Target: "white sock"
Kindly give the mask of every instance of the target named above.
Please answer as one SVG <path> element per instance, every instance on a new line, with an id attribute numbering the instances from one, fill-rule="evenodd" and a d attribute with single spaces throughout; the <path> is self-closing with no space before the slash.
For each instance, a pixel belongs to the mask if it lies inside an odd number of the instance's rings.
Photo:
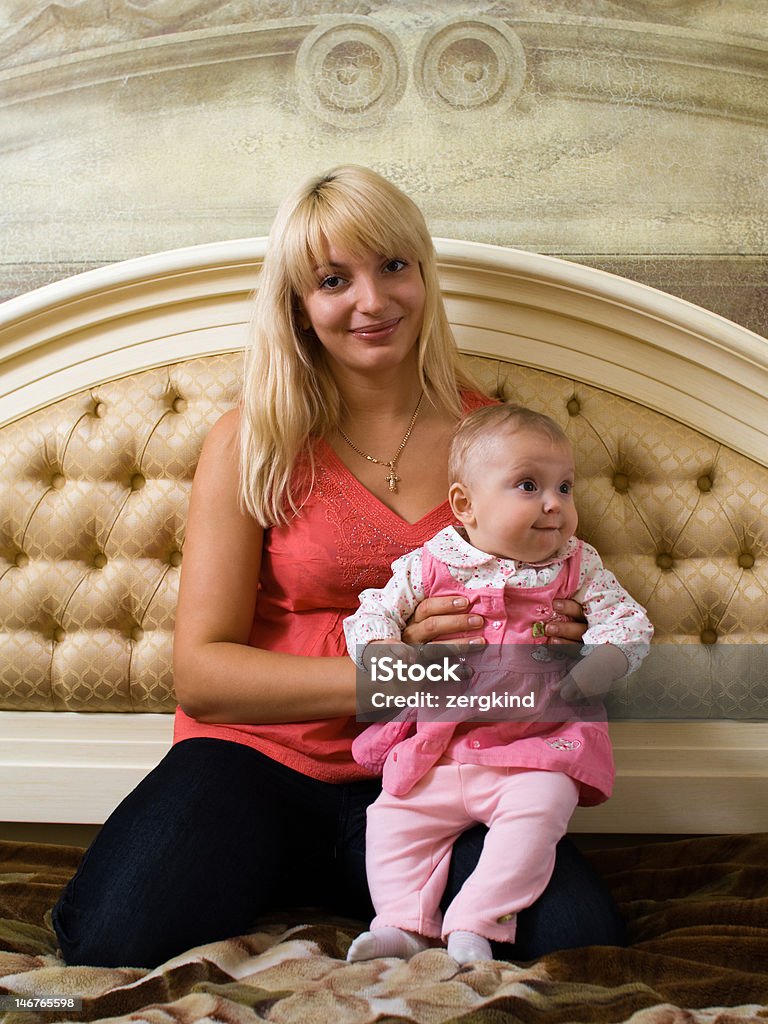
<path id="1" fill-rule="evenodd" d="M 418 934 L 393 927 L 387 926 L 370 931 L 362 932 L 352 943 L 347 954 L 347 961 L 352 962 L 371 959 L 378 957 L 396 957 L 408 959 L 415 954 L 429 947 L 429 941 Z"/>
<path id="2" fill-rule="evenodd" d="M 462 965 L 478 960 L 489 960 L 493 959 L 491 947 L 489 940 L 475 933 L 467 931 L 453 931 L 448 938 L 447 951 L 450 956 Z"/>

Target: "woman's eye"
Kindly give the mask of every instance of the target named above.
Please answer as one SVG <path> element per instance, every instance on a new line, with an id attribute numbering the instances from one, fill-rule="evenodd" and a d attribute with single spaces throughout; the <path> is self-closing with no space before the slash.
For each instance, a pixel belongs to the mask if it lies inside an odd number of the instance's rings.
<path id="1" fill-rule="evenodd" d="M 321 280 L 319 285 L 320 289 L 329 290 L 334 290 L 342 285 L 344 279 L 337 275 L 329 275 Z"/>
<path id="2" fill-rule="evenodd" d="M 406 268 L 408 265 L 407 261 L 399 258 L 395 258 L 388 261 L 385 265 L 385 270 L 389 272 L 398 272 Z"/>

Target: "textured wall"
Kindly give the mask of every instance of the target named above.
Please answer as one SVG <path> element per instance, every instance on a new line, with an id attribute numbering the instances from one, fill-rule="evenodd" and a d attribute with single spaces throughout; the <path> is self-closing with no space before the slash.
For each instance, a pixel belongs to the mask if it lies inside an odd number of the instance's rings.
<path id="1" fill-rule="evenodd" d="M 435 234 L 513 245 L 600 266 L 681 294 L 768 335 L 768 22 L 764 0 L 522 0 L 433 2 L 369 0 L 0 0 L 0 299 L 91 266 L 168 248 L 266 232 L 276 205 L 290 183 L 344 160 L 370 164 L 395 180 L 420 203 Z"/>

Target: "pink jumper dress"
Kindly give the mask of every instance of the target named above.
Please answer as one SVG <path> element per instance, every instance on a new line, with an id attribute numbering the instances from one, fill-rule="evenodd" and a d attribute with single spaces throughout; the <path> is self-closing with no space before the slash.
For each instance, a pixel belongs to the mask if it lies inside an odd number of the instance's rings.
<path id="1" fill-rule="evenodd" d="M 456 721 L 398 721 L 375 723 L 354 740 L 352 750 L 356 761 L 370 770 L 382 774 L 384 790 L 393 795 L 405 795 L 445 754 L 459 763 L 563 772 L 578 785 L 580 805 L 593 805 L 605 801 L 611 794 L 614 777 L 614 764 L 607 726 L 604 721 L 554 721 L 518 719 L 459 725 Z M 534 690 L 538 695 L 537 706 L 546 715 L 547 691 L 553 693 L 566 668 L 561 660 L 539 661 L 532 655 L 546 648 L 546 638 L 534 635 L 534 624 L 553 618 L 553 600 L 571 597 L 578 589 L 582 546 L 580 542 L 551 584 L 530 588 L 494 587 L 476 589 L 464 587 L 426 547 L 422 549 L 424 590 L 430 596 L 463 595 L 470 601 L 470 610 L 485 617 L 484 636 L 491 648 L 482 654 L 484 666 L 497 654 L 500 664 L 515 663 L 515 691 Z M 518 658 L 512 650 L 499 651 L 496 645 L 521 645 Z"/>
<path id="2" fill-rule="evenodd" d="M 469 931 L 498 942 L 514 942 L 518 912 L 531 905 L 545 889 L 554 867 L 556 844 L 565 833 L 576 803 L 596 804 L 610 796 L 614 773 L 612 753 L 605 722 L 528 720 L 477 724 L 436 721 L 375 723 L 353 742 L 353 755 L 364 766 L 383 773 L 383 792 L 368 809 L 366 866 L 376 914 L 371 929 L 393 926 L 444 941 L 453 931 Z M 516 668 L 515 691 L 529 686 L 543 696 L 564 674 L 563 662 L 539 660 L 531 655 L 545 649 L 546 638 L 534 635 L 533 625 L 553 617 L 553 600 L 572 596 L 578 588 L 582 547 L 579 543 L 551 584 L 532 588 L 465 588 L 427 548 L 422 549 L 424 589 L 429 596 L 463 594 L 485 619 L 484 636 L 491 645 L 520 645 Z M 440 910 L 455 837 L 478 821 L 489 827 L 479 862 L 443 915 Z M 503 652 L 503 665 L 508 666 L 509 650 Z"/>

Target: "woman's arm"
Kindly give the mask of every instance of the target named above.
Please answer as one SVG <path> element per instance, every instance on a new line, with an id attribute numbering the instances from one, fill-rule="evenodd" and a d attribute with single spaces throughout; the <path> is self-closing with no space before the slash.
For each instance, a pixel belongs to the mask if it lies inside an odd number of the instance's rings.
<path id="1" fill-rule="evenodd" d="M 306 657 L 273 652 L 248 646 L 254 618 L 262 555 L 263 529 L 240 508 L 238 498 L 238 447 L 239 413 L 235 409 L 217 422 L 206 439 L 194 480 L 188 518 L 174 640 L 174 677 L 177 699 L 186 713 L 204 722 L 252 724 L 310 720 L 355 714 L 355 666 L 349 658 Z"/>

